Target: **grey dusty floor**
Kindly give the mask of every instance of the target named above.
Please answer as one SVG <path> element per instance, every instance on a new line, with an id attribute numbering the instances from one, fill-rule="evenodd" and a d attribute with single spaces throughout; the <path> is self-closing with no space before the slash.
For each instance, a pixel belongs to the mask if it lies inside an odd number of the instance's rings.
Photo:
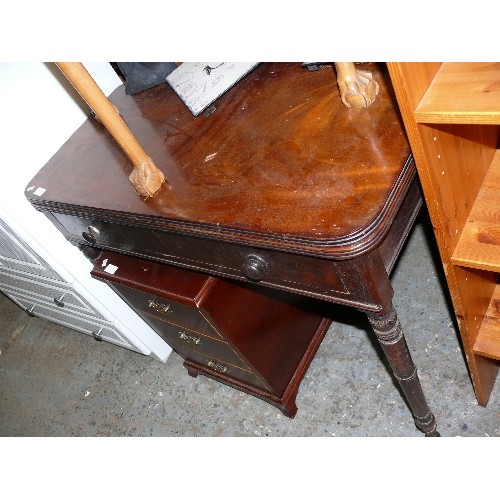
<path id="1" fill-rule="evenodd" d="M 166 364 L 105 342 L 96 342 L 88 336 L 28 315 L 0 292 L 0 436 L 376 436 L 423 436 L 415 427 L 410 412 L 396 387 L 372 338 L 365 316 L 346 308 L 334 308 L 337 320 L 331 327 L 300 387 L 297 399 L 298 413 L 294 419 L 287 418 L 271 405 L 207 378 L 188 376 L 178 355 L 173 352 Z M 477 404 L 448 303 L 443 292 L 444 283 L 429 223 L 424 213 L 419 218 L 392 276 L 395 293 L 395 303 L 429 403 L 438 421 L 438 428 L 443 436 L 500 437 L 500 389 L 498 380 L 486 409 Z"/>

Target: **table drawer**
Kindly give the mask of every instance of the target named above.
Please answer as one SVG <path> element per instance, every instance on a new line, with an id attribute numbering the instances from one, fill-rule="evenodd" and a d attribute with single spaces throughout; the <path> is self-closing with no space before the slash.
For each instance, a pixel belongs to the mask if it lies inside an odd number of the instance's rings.
<path id="1" fill-rule="evenodd" d="M 66 214 L 52 213 L 53 217 L 62 225 L 68 238 L 75 243 L 87 243 L 102 248 L 126 253 L 217 275 L 229 277 L 241 280 L 252 281 L 286 290 L 324 298 L 335 297 L 347 298 L 350 294 L 337 265 L 334 261 L 295 254 L 287 254 L 230 243 L 132 226 L 89 219 Z"/>

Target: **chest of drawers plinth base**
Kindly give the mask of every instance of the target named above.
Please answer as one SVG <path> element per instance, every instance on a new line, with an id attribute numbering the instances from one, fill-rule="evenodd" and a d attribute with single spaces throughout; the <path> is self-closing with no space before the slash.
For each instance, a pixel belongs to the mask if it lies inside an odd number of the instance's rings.
<path id="1" fill-rule="evenodd" d="M 184 360 L 184 365 L 192 377 L 203 374 L 235 388 L 260 398 L 277 407 L 288 417 L 295 416 L 297 409 L 295 401 L 299 386 L 332 321 L 325 314 L 325 303 L 308 298 L 221 279 L 199 273 L 112 252 L 104 252 L 94 265 L 92 276 L 109 284 Z"/>

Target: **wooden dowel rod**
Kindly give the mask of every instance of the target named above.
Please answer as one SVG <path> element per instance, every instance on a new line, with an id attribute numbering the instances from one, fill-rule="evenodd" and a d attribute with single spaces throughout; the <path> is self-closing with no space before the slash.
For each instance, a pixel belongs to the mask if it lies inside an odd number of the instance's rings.
<path id="1" fill-rule="evenodd" d="M 162 172 L 157 169 L 152 160 L 146 153 L 115 108 L 80 62 L 57 62 L 55 63 L 102 122 L 129 158 L 136 170 L 131 174 L 130 179 L 134 188 L 142 195 L 151 196 L 159 189 L 164 180 Z"/>

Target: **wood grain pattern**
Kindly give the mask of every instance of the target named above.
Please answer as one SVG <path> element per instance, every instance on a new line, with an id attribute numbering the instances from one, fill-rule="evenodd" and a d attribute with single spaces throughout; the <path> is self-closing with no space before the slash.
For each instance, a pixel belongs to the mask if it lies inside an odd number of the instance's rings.
<path id="1" fill-rule="evenodd" d="M 259 66 L 217 101 L 217 111 L 209 116 L 194 117 L 167 84 L 128 97 L 120 87 L 110 97 L 139 141 L 165 175 L 167 181 L 152 199 L 142 201 L 128 183 L 129 161 L 104 128 L 91 119 L 60 149 L 29 185 L 52 187 L 39 197 L 28 191 L 27 196 L 34 205 L 47 209 L 57 202 L 59 208 L 76 211 L 81 206 L 106 210 L 110 217 L 118 219 L 133 210 L 136 221 L 159 228 L 181 230 L 187 233 L 211 232 L 214 238 L 236 236 L 241 243 L 274 245 L 284 241 L 302 251 L 307 248 L 346 258 L 376 246 L 387 232 L 414 175 L 412 168 L 401 169 L 411 154 L 384 66 L 366 65 L 380 83 L 379 95 L 372 107 L 360 109 L 346 108 L 340 100 L 335 75 L 329 68 L 310 73 L 298 63 L 267 63 Z"/>
<path id="2" fill-rule="evenodd" d="M 437 204 L 436 211 L 439 215 L 440 226 L 443 230 L 443 236 L 447 241 L 448 252 L 452 253 L 459 239 L 477 195 L 496 150 L 499 132 L 496 128 L 486 126 L 456 125 L 419 125 L 418 129 L 419 135 L 426 145 L 426 164 L 429 171 L 428 179 L 432 186 L 432 191 L 435 195 L 433 203 Z"/>
<path id="3" fill-rule="evenodd" d="M 415 112 L 415 118 L 418 123 L 500 124 L 500 63 L 482 62 L 455 62 L 453 63 L 443 63 L 417 108 Z"/>
<path id="4" fill-rule="evenodd" d="M 457 265 L 499 272 L 500 266 L 500 151 L 497 151 L 475 201 L 468 219 L 452 256 L 452 262 Z"/>
<path id="5" fill-rule="evenodd" d="M 417 107 L 421 101 L 433 79 L 443 63 L 439 62 L 421 62 L 417 64 L 409 63 L 389 63 L 387 64 L 391 79 L 394 85 L 399 89 L 404 89 L 404 94 L 398 92 L 397 97 L 404 100 L 405 105 L 401 106 L 402 110 L 407 109 L 413 112 Z"/>
<path id="6" fill-rule="evenodd" d="M 478 335 L 473 347 L 474 352 L 477 354 L 490 357 L 495 359 L 500 360 L 500 286 L 497 286 L 494 291 Z"/>
<path id="7" fill-rule="evenodd" d="M 476 120 L 456 112 L 456 106 L 461 104 L 455 92 L 463 87 L 465 79 L 470 93 L 470 80 L 474 81 L 474 76 L 465 71 L 471 66 L 460 64 L 461 72 L 455 73 L 455 81 L 449 79 L 455 68 L 444 63 L 387 63 L 414 156 L 426 203 L 429 211 L 454 309 L 457 319 L 469 370 L 479 404 L 486 406 L 500 366 L 494 359 L 485 357 L 485 352 L 480 356 L 473 351 L 491 296 L 496 285 L 496 275 L 490 271 L 462 268 L 452 262 L 452 255 L 461 237 L 466 238 L 468 231 L 466 224 L 496 151 L 500 133 L 499 127 L 480 124 L 486 116 L 478 116 L 485 110 L 472 100 L 468 101 L 469 110 L 479 113 Z M 449 96 L 442 96 L 432 101 L 436 95 L 448 92 Z M 482 92 L 486 104 L 489 92 Z M 488 88 L 483 78 L 483 90 Z M 497 103 L 488 109 L 495 111 Z M 481 101 L 476 94 L 476 101 Z"/>

